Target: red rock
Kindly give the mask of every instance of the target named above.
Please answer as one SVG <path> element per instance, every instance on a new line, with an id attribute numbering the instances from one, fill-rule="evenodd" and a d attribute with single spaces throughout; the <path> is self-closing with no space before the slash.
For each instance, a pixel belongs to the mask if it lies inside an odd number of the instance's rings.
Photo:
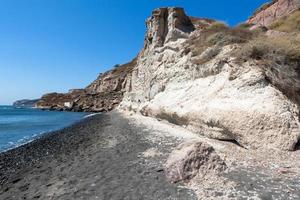
<path id="1" fill-rule="evenodd" d="M 276 0 L 271 3 L 267 4 L 260 10 L 251 17 L 250 18 L 246 23 L 260 25 L 269 27 L 268 26 L 270 25 L 276 20 L 300 8 L 300 0 Z"/>

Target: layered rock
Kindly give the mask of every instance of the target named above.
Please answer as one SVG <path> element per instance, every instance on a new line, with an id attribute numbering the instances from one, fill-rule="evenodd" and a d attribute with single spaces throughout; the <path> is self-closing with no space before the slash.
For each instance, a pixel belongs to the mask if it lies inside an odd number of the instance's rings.
<path id="1" fill-rule="evenodd" d="M 125 87 L 127 79 L 130 75 L 133 68 L 135 67 L 136 63 L 136 58 L 131 61 L 131 62 L 118 66 L 114 69 L 99 75 L 99 77 L 93 82 L 88 86 L 84 89 L 87 93 L 96 94 L 96 93 L 119 92 L 117 91 L 123 92 L 125 91 Z"/>
<path id="2" fill-rule="evenodd" d="M 193 62 L 207 56 L 211 49 L 206 50 L 200 55 L 195 55 L 190 51 L 189 40 L 194 37 L 201 37 L 202 31 L 197 29 L 191 32 L 195 26 L 191 26 L 182 34 L 176 34 L 182 31 L 182 26 L 175 26 L 165 29 L 164 36 L 172 35 L 172 39 L 162 39 L 156 36 L 154 40 L 148 39 L 155 32 L 160 29 L 160 24 L 176 24 L 175 21 L 179 19 L 183 20 L 182 24 L 191 24 L 184 18 L 173 18 L 165 14 L 184 16 L 177 9 L 169 8 L 167 13 L 165 10 L 155 11 L 153 16 L 148 23 L 145 48 L 138 57 L 137 64 L 132 73 L 128 88 L 130 88 L 126 93 L 120 105 L 122 109 L 140 112 L 145 115 L 165 119 L 173 123 L 184 126 L 202 135 L 217 139 L 228 140 L 234 140 L 246 148 L 275 148 L 285 150 L 293 150 L 300 137 L 299 111 L 296 103 L 275 87 L 259 64 L 251 60 L 240 64 L 235 61 L 233 53 L 240 47 L 235 44 L 222 47 L 216 51 L 211 59 L 204 63 Z M 170 14 L 177 11 L 181 14 Z"/>
<path id="3" fill-rule="evenodd" d="M 270 26 L 273 22 L 282 17 L 300 8 L 300 1 L 298 0 L 274 0 L 270 3 L 268 3 L 263 6 L 255 12 L 253 16 L 247 21 L 248 23 L 253 24 L 265 26 Z"/>
<path id="4" fill-rule="evenodd" d="M 130 62 L 126 64 L 122 65 L 115 69 L 109 71 L 100 75 L 96 80 L 84 89 L 79 89 L 71 90 L 67 93 L 52 93 L 44 95 L 41 99 L 37 104 L 37 107 L 42 109 L 59 110 L 75 111 L 96 112 L 102 112 L 109 111 L 115 108 L 120 102 L 122 100 L 125 89 L 126 82 L 129 76 L 132 69 L 135 65 L 136 62 L 135 59 Z"/>
<path id="5" fill-rule="evenodd" d="M 154 10 L 152 17 L 147 20 L 147 30 L 144 47 L 139 55 L 132 62 L 100 75 L 93 83 L 83 90 L 75 90 L 65 94 L 46 94 L 38 104 L 39 108 L 48 108 L 62 110 L 85 111 L 108 111 L 119 105 L 120 109 L 138 112 L 144 115 L 160 118 L 185 127 L 197 133 L 211 138 L 237 141 L 242 147 L 255 149 L 260 148 L 274 148 L 284 150 L 293 150 L 300 137 L 299 110 L 300 101 L 299 90 L 299 69 L 288 66 L 279 65 L 264 68 L 262 63 L 250 58 L 244 62 L 238 62 L 234 54 L 242 47 L 234 42 L 227 45 L 216 45 L 206 46 L 202 44 L 191 45 L 197 38 L 201 38 L 214 24 L 214 20 L 187 17 L 182 8 L 162 8 Z M 221 35 L 217 32 L 209 35 L 213 39 L 217 38 L 217 44 Z M 250 23 L 259 23 L 259 11 Z M 277 1 L 264 9 L 270 9 L 282 1 Z M 289 87 L 291 82 L 295 83 L 296 87 Z M 240 30 L 239 35 L 246 33 Z"/>
<path id="6" fill-rule="evenodd" d="M 194 30 L 194 26 L 189 17 L 184 12 L 183 8 L 160 8 L 153 11 L 151 17 L 147 19 L 146 24 L 148 29 L 145 40 L 145 49 L 158 47 L 162 47 L 167 42 L 176 40 L 179 38 L 187 38 L 189 33 Z"/>

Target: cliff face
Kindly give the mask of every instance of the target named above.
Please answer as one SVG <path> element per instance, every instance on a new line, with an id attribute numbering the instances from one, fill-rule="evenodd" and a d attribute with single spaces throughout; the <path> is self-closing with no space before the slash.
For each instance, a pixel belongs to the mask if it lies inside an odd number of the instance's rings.
<path id="1" fill-rule="evenodd" d="M 252 17 L 247 21 L 248 23 L 253 24 L 265 26 L 270 26 L 273 22 L 282 17 L 300 8 L 300 0 L 274 0 L 270 3 L 266 4 L 256 11 Z"/>
<path id="2" fill-rule="evenodd" d="M 37 104 L 37 107 L 43 109 L 60 110 L 75 111 L 96 112 L 100 112 L 109 111 L 115 108 L 119 103 L 122 100 L 125 89 L 126 82 L 130 73 L 136 62 L 134 58 L 134 60 L 126 64 L 120 66 L 112 70 L 100 75 L 96 80 L 84 89 L 71 90 L 67 93 L 62 94 L 58 93 L 52 93 L 44 95 L 41 99 Z"/>
<path id="3" fill-rule="evenodd" d="M 154 11 L 153 16 L 147 20 L 147 31 L 144 49 L 137 59 L 137 64 L 131 75 L 128 88 L 120 105 L 121 109 L 139 112 L 145 115 L 165 119 L 171 122 L 185 127 L 207 137 L 226 140 L 234 140 L 246 148 L 276 148 L 286 150 L 292 150 L 300 138 L 299 111 L 296 103 L 290 99 L 269 80 L 273 78 L 279 81 L 277 85 L 282 86 L 282 78 L 278 71 L 274 74 L 275 68 L 268 70 L 262 68 L 260 63 L 251 59 L 241 63 L 236 61 L 235 52 L 242 48 L 238 43 L 243 39 L 241 35 L 246 35 L 246 33 L 232 30 L 236 38 L 229 38 L 233 35 L 225 35 L 227 32 L 215 27 L 215 33 L 211 33 L 215 23 L 208 20 L 197 21 L 208 29 L 197 29 L 185 15 L 181 9 L 163 8 Z M 205 41 L 201 41 L 203 37 L 216 45 L 205 46 Z M 231 44 L 217 45 L 225 39 L 229 40 Z M 296 72 L 289 71 L 297 77 Z M 161 28 L 168 24 L 169 28 Z"/>
<path id="4" fill-rule="evenodd" d="M 133 59 L 131 62 L 118 66 L 114 69 L 110 71 L 100 74 L 98 78 L 88 86 L 85 89 L 86 92 L 92 94 L 104 92 L 113 92 L 111 91 L 117 92 L 119 91 L 124 92 L 125 90 L 125 86 L 128 76 L 130 76 L 132 69 L 135 67 L 136 63 L 136 59 Z"/>
<path id="5" fill-rule="evenodd" d="M 146 115 L 167 120 L 172 123 L 183 126 L 197 133 L 211 138 L 236 141 L 245 148 L 275 148 L 283 150 L 293 150 L 300 137 L 299 111 L 300 99 L 299 93 L 300 89 L 300 61 L 298 39 L 293 42 L 288 43 L 284 36 L 271 40 L 263 31 L 258 38 L 256 32 L 236 28 L 231 29 L 213 20 L 188 17 L 182 8 L 161 8 L 153 11 L 152 15 L 147 21 L 147 30 L 144 47 L 138 56 L 132 61 L 115 69 L 100 75 L 93 83 L 83 90 L 75 90 L 65 94 L 52 93 L 44 96 L 38 104 L 39 108 L 80 111 L 109 111 L 119 105 L 119 109 L 136 112 Z M 248 23 L 261 23 L 260 11 Z M 272 9 L 284 1 L 278 0 L 265 9 Z M 287 35 L 287 38 L 297 38 L 297 35 Z M 284 13 L 277 10 L 276 17 Z M 288 49 L 294 43 L 295 47 Z M 268 42 L 275 41 L 274 45 Z"/>
<path id="6" fill-rule="evenodd" d="M 151 17 L 147 19 L 146 23 L 148 30 L 146 34 L 144 50 L 151 48 L 162 47 L 166 43 L 176 40 L 179 38 L 187 38 L 189 33 L 194 30 L 194 26 L 191 21 L 189 17 L 187 16 L 182 8 L 160 8 L 153 11 Z"/>

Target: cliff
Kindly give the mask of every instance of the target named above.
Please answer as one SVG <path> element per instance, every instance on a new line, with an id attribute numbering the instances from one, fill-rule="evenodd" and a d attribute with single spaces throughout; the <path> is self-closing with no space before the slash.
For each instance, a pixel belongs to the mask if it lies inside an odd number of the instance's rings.
<path id="1" fill-rule="evenodd" d="M 293 151 L 300 137 L 299 112 L 298 106 L 299 100 L 299 45 L 292 47 L 297 49 L 293 58 L 288 52 L 289 38 L 273 39 L 265 34 L 237 28 L 231 29 L 220 23 L 202 19 L 203 29 L 196 29 L 191 20 L 185 16 L 181 8 L 163 8 L 154 11 L 152 17 L 147 20 L 147 30 L 144 49 L 137 59 L 137 64 L 132 73 L 127 91 L 119 108 L 129 111 L 139 112 L 144 115 L 168 120 L 172 123 L 183 126 L 197 133 L 211 138 L 235 141 L 244 147 L 253 149 L 262 148 L 274 148 Z M 295 87 L 288 87 L 292 81 Z M 164 28 L 167 23 L 169 28 Z"/>
<path id="2" fill-rule="evenodd" d="M 52 93 L 42 96 L 41 100 L 37 103 L 37 107 L 43 109 L 58 110 L 75 111 L 79 112 L 83 111 L 88 112 L 100 112 L 109 111 L 115 108 L 119 104 L 123 97 L 123 93 L 125 92 L 125 87 L 127 79 L 136 63 L 135 58 L 131 62 L 121 65 L 114 69 L 99 75 L 99 77 L 92 83 L 84 89 L 71 90 L 67 93 Z"/>
<path id="3" fill-rule="evenodd" d="M 100 75 L 94 82 L 84 89 L 72 91 L 66 94 L 60 94 L 54 93 L 43 96 L 37 107 L 48 109 L 82 111 L 108 111 L 117 107 L 122 110 L 139 113 L 144 115 L 167 120 L 172 123 L 182 126 L 198 134 L 214 139 L 235 141 L 243 147 L 252 149 L 265 148 L 273 148 L 283 150 L 294 150 L 300 137 L 299 109 L 300 101 L 300 38 L 298 32 L 289 33 L 260 30 L 252 31 L 242 27 L 230 28 L 219 22 L 203 18 L 188 17 L 182 8 L 160 8 L 153 11 L 152 15 L 146 22 L 147 30 L 143 49 L 133 61 Z M 250 19 L 249 23 L 261 23 L 260 13 L 280 5 L 283 2 L 279 0 L 269 5 Z M 288 13 L 293 9 L 285 9 L 287 4 L 283 4 L 282 9 L 277 10 L 276 18 Z"/>
<path id="4" fill-rule="evenodd" d="M 257 10 L 254 14 L 254 15 L 250 17 L 247 23 L 265 26 L 269 26 L 278 19 L 279 19 L 298 9 L 300 9 L 300 1 L 298 0 L 274 0 L 270 2 L 265 4 L 258 9 Z"/>
<path id="5" fill-rule="evenodd" d="M 28 99 L 22 99 L 24 100 L 19 100 L 14 102 L 13 105 L 13 106 L 18 107 L 36 107 L 37 102 L 41 99 L 36 99 L 32 100 Z"/>

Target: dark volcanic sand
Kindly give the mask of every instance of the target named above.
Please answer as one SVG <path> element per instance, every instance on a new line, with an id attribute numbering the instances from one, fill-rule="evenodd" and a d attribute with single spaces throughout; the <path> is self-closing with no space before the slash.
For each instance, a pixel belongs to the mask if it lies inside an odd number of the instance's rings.
<path id="1" fill-rule="evenodd" d="M 130 200 L 139 199 L 178 199 L 182 200 L 189 199 L 196 199 L 195 194 L 190 190 L 178 185 L 174 185 L 170 184 L 166 181 L 162 166 L 169 151 L 180 142 L 173 138 L 166 138 L 159 144 L 152 142 L 146 138 L 147 132 L 143 127 L 139 127 L 129 124 L 129 121 L 116 112 L 94 116 L 63 130 L 49 134 L 38 140 L 13 150 L 0 154 L 0 199 L 43 199 L 65 199 L 69 200 L 74 199 L 101 199 L 105 200 L 116 199 L 126 199 Z M 158 149 L 164 154 L 151 158 L 145 158 L 141 156 L 144 151 L 154 147 Z"/>

